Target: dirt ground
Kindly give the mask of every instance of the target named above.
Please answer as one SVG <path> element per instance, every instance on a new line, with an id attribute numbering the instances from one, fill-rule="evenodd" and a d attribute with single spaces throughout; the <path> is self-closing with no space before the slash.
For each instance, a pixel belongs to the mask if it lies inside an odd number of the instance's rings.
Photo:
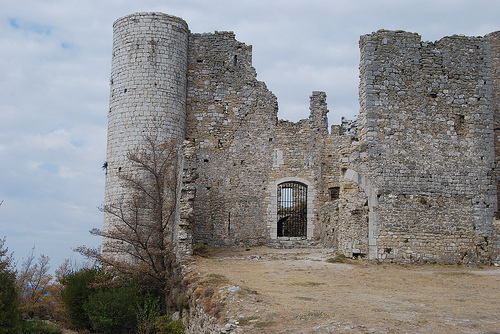
<path id="1" fill-rule="evenodd" d="M 353 260 L 348 264 L 327 263 L 327 259 L 333 256 L 332 250 L 315 248 L 309 249 L 276 249 L 265 247 L 257 247 L 249 249 L 216 249 L 209 258 L 197 257 L 191 268 L 213 286 L 217 296 L 227 305 L 221 313 L 222 324 L 232 324 L 237 326 L 226 325 L 229 333 L 500 333 L 500 267 L 472 268 L 454 265 L 425 265 L 405 266 L 393 264 L 379 264 L 363 260 Z"/>

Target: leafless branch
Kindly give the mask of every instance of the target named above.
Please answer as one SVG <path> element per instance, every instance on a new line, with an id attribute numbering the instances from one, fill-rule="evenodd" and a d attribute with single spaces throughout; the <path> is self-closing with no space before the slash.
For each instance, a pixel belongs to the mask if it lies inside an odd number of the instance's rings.
<path id="1" fill-rule="evenodd" d="M 179 178 L 179 143 L 175 141 L 159 141 L 157 136 L 149 135 L 144 137 L 144 145 L 127 153 L 127 159 L 133 166 L 130 171 L 121 173 L 119 177 L 125 194 L 120 200 L 112 203 L 107 203 L 100 208 L 104 213 L 113 217 L 114 223 L 105 230 L 94 228 L 89 232 L 94 235 L 103 237 L 103 247 L 106 252 L 82 246 L 75 249 L 85 256 L 97 260 L 105 267 L 115 271 L 121 275 L 127 275 L 132 276 L 142 274 L 158 282 L 167 296 L 177 278 L 177 262 L 173 251 L 174 246 L 171 235 L 173 228 L 178 193 L 177 189 Z"/>

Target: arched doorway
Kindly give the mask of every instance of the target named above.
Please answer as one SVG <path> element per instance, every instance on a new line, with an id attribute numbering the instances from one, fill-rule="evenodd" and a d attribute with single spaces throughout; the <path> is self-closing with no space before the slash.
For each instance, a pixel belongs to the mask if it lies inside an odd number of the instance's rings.
<path id="1" fill-rule="evenodd" d="M 277 237 L 307 237 L 307 185 L 297 182 L 283 182 L 278 185 L 277 194 Z"/>

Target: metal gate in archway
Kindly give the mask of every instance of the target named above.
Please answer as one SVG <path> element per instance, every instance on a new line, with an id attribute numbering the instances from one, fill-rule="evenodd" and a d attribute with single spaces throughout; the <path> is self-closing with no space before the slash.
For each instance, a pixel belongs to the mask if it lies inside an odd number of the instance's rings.
<path id="1" fill-rule="evenodd" d="M 277 206 L 277 237 L 307 237 L 307 186 L 301 183 L 295 182 L 285 182 L 278 185 L 278 190 L 277 197 L 278 201 Z"/>

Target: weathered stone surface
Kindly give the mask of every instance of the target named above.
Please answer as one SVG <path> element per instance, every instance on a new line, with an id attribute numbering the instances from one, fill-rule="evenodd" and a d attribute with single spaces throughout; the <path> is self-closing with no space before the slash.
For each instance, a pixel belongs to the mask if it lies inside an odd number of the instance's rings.
<path id="1" fill-rule="evenodd" d="M 360 38 L 360 116 L 328 128 L 326 96 L 325 92 L 313 92 L 310 101 L 310 117 L 295 123 L 277 119 L 277 99 L 257 77 L 252 64 L 252 47 L 236 40 L 233 32 L 190 33 L 185 22 L 177 18 L 157 13 L 139 13 L 120 19 L 115 24 L 107 160 L 106 203 L 123 196 L 116 177 L 117 168 L 130 168 L 124 163 L 127 150 L 139 146 L 143 131 L 151 131 L 155 120 L 160 119 L 166 123 L 162 139 L 183 137 L 183 166 L 177 230 L 181 253 L 190 255 L 189 244 L 203 242 L 215 246 L 269 244 L 286 247 L 317 243 L 340 249 L 345 255 L 397 262 L 489 262 L 498 256 L 498 233 L 493 224 L 498 209 L 499 153 L 498 116 L 500 84 L 499 74 L 500 32 L 481 37 L 451 36 L 435 42 L 423 42 L 418 34 L 401 31 L 379 31 Z M 279 186 L 285 182 L 296 182 L 307 188 L 307 196 L 300 205 L 302 218 L 306 219 L 304 235 L 280 237 L 278 215 L 281 206 Z M 114 222 L 105 216 L 105 228 Z"/>
<path id="2" fill-rule="evenodd" d="M 446 37 L 434 43 L 423 43 L 419 35 L 400 31 L 380 31 L 360 38 L 361 51 L 360 116 L 361 123 L 360 140 L 365 143 L 367 155 L 364 161 L 356 161 L 350 167 L 366 176 L 377 191 L 378 204 L 374 211 L 377 215 L 377 258 L 401 261 L 460 261 L 479 239 L 492 237 L 492 224 L 497 207 L 496 180 L 491 176 L 495 164 L 494 111 L 492 107 L 494 101 L 490 42 L 485 37 Z"/>

